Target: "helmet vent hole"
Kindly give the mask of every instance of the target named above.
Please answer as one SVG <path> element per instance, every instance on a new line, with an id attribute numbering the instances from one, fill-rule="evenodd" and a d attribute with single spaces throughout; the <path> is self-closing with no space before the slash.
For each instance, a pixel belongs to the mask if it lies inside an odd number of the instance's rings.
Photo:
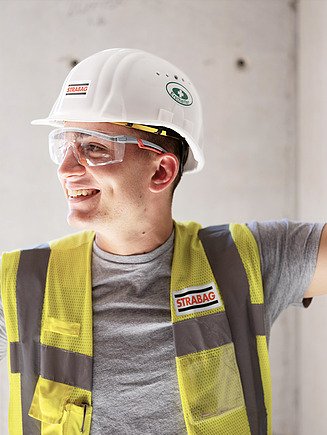
<path id="1" fill-rule="evenodd" d="M 184 78 L 180 79 L 184 82 L 185 81 Z"/>
<path id="2" fill-rule="evenodd" d="M 174 77 L 177 81 L 178 80 L 178 76 L 176 75 L 174 75 Z"/>
<path id="3" fill-rule="evenodd" d="M 159 76 L 160 76 L 160 73 L 158 72 L 155 73 Z"/>
<path id="4" fill-rule="evenodd" d="M 170 77 L 169 76 L 166 72 L 166 77 Z"/>

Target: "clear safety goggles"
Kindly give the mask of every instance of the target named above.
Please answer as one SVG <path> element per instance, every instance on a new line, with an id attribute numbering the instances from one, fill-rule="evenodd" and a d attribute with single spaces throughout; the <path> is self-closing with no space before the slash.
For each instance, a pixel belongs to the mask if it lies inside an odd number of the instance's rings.
<path id="1" fill-rule="evenodd" d="M 161 154 L 168 152 L 161 147 L 151 142 L 142 139 L 138 139 L 131 136 L 119 135 L 112 135 L 90 130 L 80 129 L 71 127 L 55 129 L 49 133 L 49 150 L 51 158 L 55 164 L 60 165 L 63 161 L 69 148 L 71 147 L 74 155 L 78 162 L 85 166 L 98 166 L 122 162 L 124 157 L 125 149 L 125 144 L 137 144 L 139 148 L 149 150 Z"/>

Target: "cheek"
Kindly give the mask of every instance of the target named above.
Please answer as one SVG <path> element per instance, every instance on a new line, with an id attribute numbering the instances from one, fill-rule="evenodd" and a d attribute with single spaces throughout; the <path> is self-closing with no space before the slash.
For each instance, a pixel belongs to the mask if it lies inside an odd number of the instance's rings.
<path id="1" fill-rule="evenodd" d="M 60 177 L 59 173 L 57 171 L 57 176 L 59 180 L 61 186 L 64 191 L 66 191 L 64 184 L 64 180 Z"/>
<path id="2" fill-rule="evenodd" d="M 150 171 L 150 163 L 149 159 L 140 158 L 140 155 L 131 155 L 135 153 L 127 153 L 126 158 L 123 162 L 112 166 L 96 168 L 93 175 L 102 191 L 104 197 L 111 196 L 115 196 L 122 200 L 125 198 L 139 197 L 143 197 L 147 189 L 149 183 L 147 178 L 151 178 Z"/>

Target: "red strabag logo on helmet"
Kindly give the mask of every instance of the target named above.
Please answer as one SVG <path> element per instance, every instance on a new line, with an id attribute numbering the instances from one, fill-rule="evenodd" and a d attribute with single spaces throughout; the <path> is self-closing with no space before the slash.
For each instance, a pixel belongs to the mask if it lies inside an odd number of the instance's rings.
<path id="1" fill-rule="evenodd" d="M 66 93 L 65 95 L 68 96 L 77 95 L 82 96 L 86 96 L 89 86 L 90 83 L 72 83 L 67 86 Z"/>
<path id="2" fill-rule="evenodd" d="M 177 291 L 173 291 L 173 296 L 176 315 L 179 316 L 208 310 L 222 306 L 222 303 L 218 291 L 214 282 L 200 286 L 190 287 Z"/>

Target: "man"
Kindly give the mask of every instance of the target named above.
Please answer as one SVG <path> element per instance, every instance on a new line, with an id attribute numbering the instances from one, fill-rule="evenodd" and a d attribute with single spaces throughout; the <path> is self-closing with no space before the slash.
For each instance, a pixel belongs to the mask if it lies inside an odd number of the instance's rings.
<path id="1" fill-rule="evenodd" d="M 71 71 L 48 118 L 33 123 L 56 126 L 49 136 L 50 156 L 59 166 L 58 175 L 68 202 L 68 222 L 73 227 L 88 230 L 34 249 L 2 255 L 1 295 L 5 324 L 0 310 L 0 338 L 9 342 L 10 401 L 9 434 L 188 434 L 271 434 L 271 394 L 267 343 L 272 322 L 289 305 L 325 293 L 326 233 L 320 224 L 296 224 L 288 221 L 227 225 L 201 230 L 197 223 L 180 224 L 173 221 L 171 208 L 173 193 L 184 171 L 197 171 L 203 167 L 201 106 L 196 90 L 187 76 L 173 65 L 141 50 L 113 49 L 91 55 Z"/>

